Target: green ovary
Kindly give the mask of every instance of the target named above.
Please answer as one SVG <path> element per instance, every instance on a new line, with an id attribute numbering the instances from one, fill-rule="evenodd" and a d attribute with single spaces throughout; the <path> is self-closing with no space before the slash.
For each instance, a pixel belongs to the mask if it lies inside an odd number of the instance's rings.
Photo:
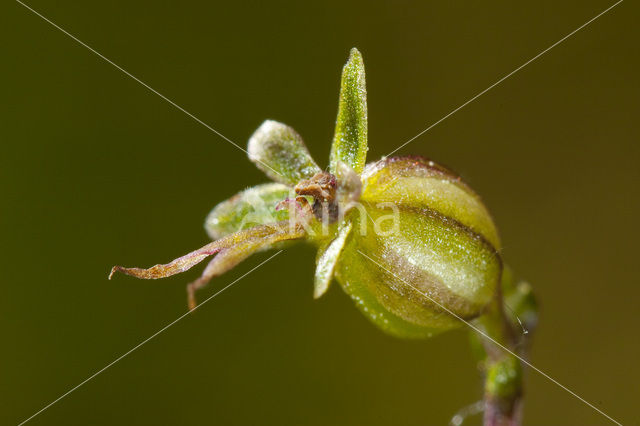
<path id="1" fill-rule="evenodd" d="M 338 265 L 336 276 L 344 289 L 352 298 L 363 313 L 384 331 L 400 337 L 425 337 L 462 325 L 460 319 L 470 319 L 480 314 L 485 305 L 490 301 L 499 280 L 501 269 L 499 258 L 491 245 L 469 230 L 436 213 L 425 210 L 418 211 L 401 209 L 398 214 L 398 229 L 386 236 L 380 234 L 374 223 L 379 222 L 383 215 L 391 215 L 391 209 L 367 208 L 366 217 L 354 218 L 353 234 L 349 237 Z M 361 228 L 363 219 L 367 225 Z"/>

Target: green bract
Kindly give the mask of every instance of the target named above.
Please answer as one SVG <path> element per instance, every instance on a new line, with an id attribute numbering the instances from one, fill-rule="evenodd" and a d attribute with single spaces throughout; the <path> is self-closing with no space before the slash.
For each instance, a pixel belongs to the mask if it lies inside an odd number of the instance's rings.
<path id="1" fill-rule="evenodd" d="M 248 157 L 275 182 L 250 188 L 217 205 L 207 218 L 205 226 L 213 242 L 168 264 L 147 269 L 114 267 L 113 271 L 118 271 L 141 278 L 160 278 L 184 271 L 210 256 L 215 255 L 198 280 L 188 285 L 191 307 L 195 306 L 193 293 L 214 277 L 227 271 L 255 252 L 273 247 L 292 240 L 306 241 L 318 246 L 317 265 L 314 282 L 314 296 L 319 297 L 326 292 L 332 279 L 336 279 L 362 312 L 380 328 L 393 335 L 405 337 L 424 337 L 461 325 L 460 319 L 469 320 L 481 315 L 493 299 L 500 282 L 502 264 L 499 252 L 500 242 L 495 225 L 479 197 L 453 172 L 422 157 L 385 158 L 365 165 L 367 146 L 367 108 L 364 65 L 360 53 L 354 48 L 343 70 L 338 113 L 328 172 L 323 172 L 311 157 L 300 136 L 291 128 L 275 121 L 265 121 L 249 139 Z"/>

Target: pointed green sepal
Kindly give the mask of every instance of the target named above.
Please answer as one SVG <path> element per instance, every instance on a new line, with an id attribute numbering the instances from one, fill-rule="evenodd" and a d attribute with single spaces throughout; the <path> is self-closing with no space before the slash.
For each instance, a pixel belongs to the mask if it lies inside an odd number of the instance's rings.
<path id="1" fill-rule="evenodd" d="M 351 222 L 347 222 L 344 226 L 341 227 L 336 238 L 329 243 L 326 247 L 320 249 L 315 273 L 314 288 L 314 298 L 320 298 L 328 289 L 334 273 L 334 270 L 345 244 L 345 242 L 352 228 Z"/>
<path id="2" fill-rule="evenodd" d="M 331 150 L 330 161 L 330 171 L 335 174 L 338 161 L 342 161 L 349 165 L 358 175 L 363 171 L 366 160 L 367 146 L 367 109 L 365 75 L 363 60 L 359 51 L 354 47 L 351 51 L 349 59 L 343 68 L 338 113 L 334 138 Z"/>
<path id="3" fill-rule="evenodd" d="M 271 120 L 266 120 L 254 133 L 251 137 L 248 144 L 248 153 L 250 160 L 254 162 L 258 168 L 273 180 L 288 185 L 294 185 L 303 179 L 308 179 L 322 170 L 316 164 L 309 153 L 300 135 L 292 128 L 284 124 Z"/>
<path id="4" fill-rule="evenodd" d="M 218 204 L 210 213 L 205 222 L 205 228 L 210 237 L 215 240 L 235 232 L 255 226 L 278 222 L 288 219 L 288 209 L 276 210 L 277 204 L 293 194 L 290 188 L 282 184 L 276 183 L 268 183 L 249 188 Z"/>

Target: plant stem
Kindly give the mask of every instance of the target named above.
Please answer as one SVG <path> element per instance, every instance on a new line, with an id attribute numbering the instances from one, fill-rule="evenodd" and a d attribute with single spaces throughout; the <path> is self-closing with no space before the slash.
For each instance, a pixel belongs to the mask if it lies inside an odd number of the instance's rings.
<path id="1" fill-rule="evenodd" d="M 485 364 L 484 426 L 520 426 L 521 416 L 523 390 L 522 367 L 519 359 L 488 339 L 483 339 L 483 346 L 486 353 Z M 504 309 L 504 301 L 501 288 L 499 289 L 493 302 L 486 313 L 480 321 L 486 333 L 499 343 L 515 353 L 518 351 L 518 341 L 513 324 L 506 315 Z"/>

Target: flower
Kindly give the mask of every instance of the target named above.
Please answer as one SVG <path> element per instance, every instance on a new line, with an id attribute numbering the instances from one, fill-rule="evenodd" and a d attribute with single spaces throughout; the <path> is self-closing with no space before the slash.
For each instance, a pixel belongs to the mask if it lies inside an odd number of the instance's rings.
<path id="1" fill-rule="evenodd" d="M 323 296 L 334 277 L 364 314 L 385 332 L 402 337 L 425 337 L 461 325 L 460 319 L 469 320 L 481 315 L 497 293 L 502 272 L 499 237 L 495 225 L 480 198 L 452 171 L 427 159 L 417 156 L 386 158 L 366 165 L 367 141 L 367 109 L 364 65 L 360 51 L 353 49 L 343 69 L 338 112 L 328 171 L 323 171 L 311 157 L 300 135 L 287 125 L 271 120 L 265 121 L 251 136 L 248 146 L 249 159 L 274 182 L 252 187 L 217 205 L 208 216 L 205 227 L 213 242 L 167 264 L 144 269 L 115 266 L 110 276 L 116 271 L 144 279 L 162 278 L 183 272 L 213 255 L 200 278 L 187 286 L 190 307 L 195 308 L 195 291 L 204 286 L 213 278 L 231 269 L 255 252 L 281 246 L 294 241 L 307 241 L 319 247 L 314 282 L 314 297 Z"/>

